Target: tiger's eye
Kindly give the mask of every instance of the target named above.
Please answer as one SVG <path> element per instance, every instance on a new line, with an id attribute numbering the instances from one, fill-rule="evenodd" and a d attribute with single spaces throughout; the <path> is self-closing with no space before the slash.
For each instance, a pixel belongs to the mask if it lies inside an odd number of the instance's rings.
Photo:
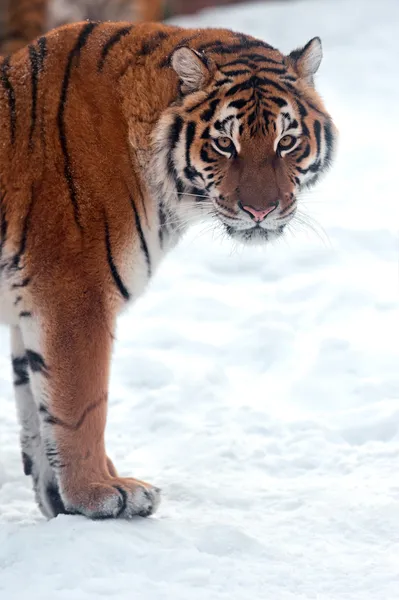
<path id="1" fill-rule="evenodd" d="M 214 141 L 218 148 L 222 151 L 229 154 L 234 155 L 236 151 L 235 146 L 233 142 L 229 137 L 225 136 L 217 137 Z"/>
<path id="2" fill-rule="evenodd" d="M 280 140 L 278 145 L 280 150 L 287 150 L 293 147 L 296 141 L 296 138 L 290 135 L 284 135 Z"/>
<path id="3" fill-rule="evenodd" d="M 219 145 L 221 149 L 229 149 L 231 142 L 230 138 L 226 137 L 220 137 L 217 139 L 218 145 Z"/>

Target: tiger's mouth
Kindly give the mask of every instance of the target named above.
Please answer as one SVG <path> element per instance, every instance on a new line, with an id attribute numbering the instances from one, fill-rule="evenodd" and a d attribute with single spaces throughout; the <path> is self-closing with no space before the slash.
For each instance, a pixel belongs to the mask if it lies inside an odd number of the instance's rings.
<path id="1" fill-rule="evenodd" d="M 266 229 L 257 224 L 251 227 L 243 229 L 236 228 L 228 224 L 224 223 L 224 228 L 230 237 L 245 244 L 263 244 L 278 239 L 284 232 L 286 224 L 284 224 L 274 229 Z"/>
<path id="2" fill-rule="evenodd" d="M 257 244 L 261 245 L 281 237 L 287 224 L 291 221 L 296 212 L 297 198 L 294 198 L 289 205 L 272 218 L 267 217 L 263 220 L 257 222 L 253 219 L 249 218 L 246 211 L 240 210 L 240 203 L 236 206 L 233 207 L 227 203 L 221 202 L 220 198 L 214 197 L 212 200 L 216 208 L 218 216 L 225 230 L 230 237 L 245 244 Z"/>

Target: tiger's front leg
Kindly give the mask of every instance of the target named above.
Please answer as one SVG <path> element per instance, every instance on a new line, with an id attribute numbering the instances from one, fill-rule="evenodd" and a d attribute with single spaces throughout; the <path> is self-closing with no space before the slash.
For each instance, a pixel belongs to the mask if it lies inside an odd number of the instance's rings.
<path id="1" fill-rule="evenodd" d="M 55 516 L 60 513 L 64 513 L 65 509 L 59 495 L 58 485 L 54 471 L 48 461 L 41 436 L 39 416 L 32 390 L 30 381 L 28 361 L 30 357 L 26 352 L 20 328 L 16 326 L 11 326 L 11 345 L 14 389 L 18 415 L 21 428 L 20 437 L 23 467 L 25 475 L 32 476 L 33 484 L 36 500 L 43 514 L 48 517 Z"/>
<path id="2" fill-rule="evenodd" d="M 108 384 L 114 318 L 107 316 L 99 289 L 97 294 L 82 294 L 79 302 L 57 305 L 48 313 L 42 310 L 38 319 L 34 314 L 21 325 L 33 393 L 38 411 L 41 439 L 46 457 L 55 474 L 61 500 L 60 506 L 70 513 L 79 513 L 91 518 L 130 518 L 135 515 L 148 516 L 155 511 L 159 503 L 160 490 L 144 482 L 131 478 L 120 478 L 105 452 L 104 433 L 106 423 Z"/>

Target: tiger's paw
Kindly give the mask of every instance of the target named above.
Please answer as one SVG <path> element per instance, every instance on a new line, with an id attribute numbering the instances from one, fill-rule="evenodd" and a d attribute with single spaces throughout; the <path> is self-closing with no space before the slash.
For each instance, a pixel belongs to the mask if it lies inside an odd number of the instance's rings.
<path id="1" fill-rule="evenodd" d="M 159 506 L 161 490 L 147 483 L 131 478 L 110 477 L 102 481 L 89 483 L 85 481 L 84 485 L 74 486 L 73 490 L 68 489 L 62 494 L 67 512 L 81 514 L 91 519 L 102 519 L 115 518 L 130 519 L 136 516 L 147 517 L 153 514 Z"/>

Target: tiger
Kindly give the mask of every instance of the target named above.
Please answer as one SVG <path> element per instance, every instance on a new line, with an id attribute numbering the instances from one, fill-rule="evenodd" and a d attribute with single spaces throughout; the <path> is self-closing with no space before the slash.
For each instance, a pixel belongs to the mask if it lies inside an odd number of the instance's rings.
<path id="1" fill-rule="evenodd" d="M 118 315 L 143 294 L 160 264 L 193 223 L 204 219 L 219 227 L 232 242 L 263 247 L 280 238 L 295 215 L 302 192 L 315 184 L 333 163 L 339 133 L 314 84 L 322 58 L 322 45 L 319 37 L 286 55 L 266 42 L 246 34 L 219 28 L 193 29 L 159 23 L 106 23 L 87 21 L 56 28 L 10 56 L 2 57 L 0 71 L 0 321 L 10 327 L 12 368 L 24 473 L 32 478 L 35 500 L 46 519 L 61 514 L 80 514 L 92 519 L 152 516 L 161 501 L 161 489 L 155 485 L 130 477 L 121 477 L 105 449 L 104 432 L 106 424 L 110 365 Z"/>
<path id="2" fill-rule="evenodd" d="M 162 19 L 166 8 L 162 0 L 34 0 L 0 0 L 0 54 L 6 55 L 15 52 L 53 28 L 76 21 L 90 20 L 115 21 L 158 21 Z"/>

